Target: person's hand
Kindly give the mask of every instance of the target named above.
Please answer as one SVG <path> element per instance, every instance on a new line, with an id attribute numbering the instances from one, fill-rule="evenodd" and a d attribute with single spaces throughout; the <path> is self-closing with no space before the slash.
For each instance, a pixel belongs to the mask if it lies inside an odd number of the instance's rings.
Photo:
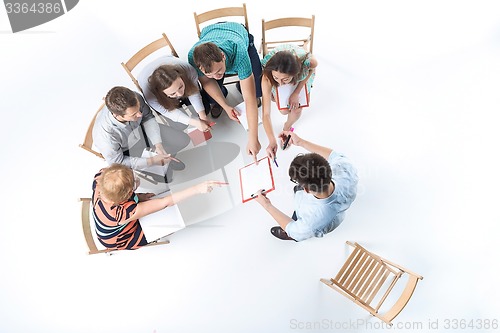
<path id="1" fill-rule="evenodd" d="M 170 154 L 166 154 L 166 153 L 164 154 L 159 154 L 149 158 L 150 162 L 151 161 L 150 165 L 159 165 L 163 166 L 167 164 L 170 160 L 174 159 Z"/>
<path id="2" fill-rule="evenodd" d="M 291 137 L 288 143 L 288 147 L 292 144 L 299 146 L 301 141 L 301 139 L 295 132 L 289 131 L 282 131 L 278 136 L 279 139 L 280 137 L 282 147 L 287 139 L 288 135 L 292 136 Z"/>
<path id="3" fill-rule="evenodd" d="M 259 191 L 253 194 L 252 193 L 252 197 L 264 208 L 272 203 L 271 202 L 267 197 L 265 194 L 265 190 L 259 190 Z"/>
<path id="4" fill-rule="evenodd" d="M 267 156 L 271 159 L 275 159 L 277 150 L 277 143 L 275 139 L 273 137 L 272 141 L 271 139 L 268 146 L 266 149 Z"/>
<path id="5" fill-rule="evenodd" d="M 228 117 L 232 120 L 237 122 L 240 123 L 238 116 L 239 118 L 240 114 L 241 113 L 234 108 L 230 108 L 230 109 L 225 110 L 228 115 Z"/>
<path id="6" fill-rule="evenodd" d="M 294 110 L 300 108 L 299 98 L 299 94 L 294 92 L 290 95 L 288 105 L 290 110 Z"/>
<path id="7" fill-rule="evenodd" d="M 154 151 L 158 154 L 167 155 L 167 154 L 162 144 L 163 143 L 158 143 L 155 145 L 155 149 Z"/>
<path id="8" fill-rule="evenodd" d="M 154 196 L 156 195 L 153 193 L 137 193 L 138 198 L 139 202 L 141 202 L 146 201 L 150 199 Z"/>
<path id="9" fill-rule="evenodd" d="M 256 161 L 257 163 L 257 156 L 261 148 L 260 142 L 259 142 L 257 138 L 253 139 L 254 138 L 249 138 L 247 146 L 247 153 L 253 157 L 255 163 Z"/>
<path id="10" fill-rule="evenodd" d="M 227 183 L 222 181 L 206 181 L 194 186 L 196 187 L 195 188 L 196 192 L 201 194 L 206 193 L 210 193 L 216 187 L 226 186 L 230 184 Z"/>
<path id="11" fill-rule="evenodd" d="M 211 127 L 209 121 L 200 119 L 198 119 L 197 122 L 196 126 L 198 130 L 205 132 L 206 132 L 211 130 Z"/>

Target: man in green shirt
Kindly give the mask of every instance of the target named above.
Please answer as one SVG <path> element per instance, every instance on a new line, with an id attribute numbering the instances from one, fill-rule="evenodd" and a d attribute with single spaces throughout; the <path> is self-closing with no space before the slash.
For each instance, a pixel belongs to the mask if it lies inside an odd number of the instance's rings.
<path id="1" fill-rule="evenodd" d="M 259 56 L 253 42 L 253 37 L 242 24 L 234 22 L 225 22 L 209 25 L 201 31 L 200 39 L 191 49 L 188 54 L 188 62 L 198 70 L 199 79 L 204 89 L 217 105 L 211 110 L 213 118 L 217 118 L 224 108 L 230 119 L 237 121 L 238 111 L 228 104 L 225 98 L 228 90 L 222 85 L 225 74 L 237 74 L 239 81 L 245 105 L 248 122 L 249 134 L 247 149 L 248 154 L 252 155 L 256 162 L 261 146 L 258 140 L 258 104 L 262 95 L 261 86 L 261 77 L 262 69 Z"/>

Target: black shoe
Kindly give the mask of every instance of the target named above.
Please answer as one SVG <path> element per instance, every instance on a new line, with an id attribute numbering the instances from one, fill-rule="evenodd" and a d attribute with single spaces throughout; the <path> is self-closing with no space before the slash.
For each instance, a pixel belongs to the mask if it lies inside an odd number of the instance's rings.
<path id="1" fill-rule="evenodd" d="M 163 180 L 165 184 L 172 182 L 173 178 L 173 169 L 170 167 L 168 167 L 165 175 Z"/>
<path id="2" fill-rule="evenodd" d="M 218 118 L 222 113 L 223 109 L 220 105 L 216 104 L 215 104 L 211 107 L 210 112 L 211 114 L 214 119 Z"/>
<path id="3" fill-rule="evenodd" d="M 178 171 L 183 170 L 185 169 L 185 165 L 182 161 L 178 160 L 171 159 L 169 163 L 169 168 L 167 169 L 170 169 Z"/>
<path id="4" fill-rule="evenodd" d="M 286 232 L 279 226 L 275 226 L 270 229 L 270 231 L 272 234 L 274 236 L 282 240 L 291 240 L 297 242 L 296 240 L 288 236 Z"/>

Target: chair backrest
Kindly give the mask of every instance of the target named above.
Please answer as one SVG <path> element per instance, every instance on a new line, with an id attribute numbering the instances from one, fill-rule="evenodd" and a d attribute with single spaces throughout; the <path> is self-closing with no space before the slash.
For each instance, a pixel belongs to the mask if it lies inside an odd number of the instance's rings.
<path id="1" fill-rule="evenodd" d="M 105 249 L 103 250 L 99 250 L 94 240 L 91 225 L 90 213 L 91 205 L 91 198 L 80 198 L 81 204 L 81 216 L 82 228 L 85 239 L 89 250 L 88 254 L 109 253 L 116 250 Z"/>
<path id="2" fill-rule="evenodd" d="M 175 49 L 168 38 L 164 32 L 161 38 L 152 42 L 144 47 L 136 53 L 126 62 L 121 64 L 137 88 L 142 92 L 143 91 L 138 81 L 132 73 L 133 69 L 143 60 L 153 53 L 164 47 L 169 48 L 169 53 L 174 56 L 179 57 Z"/>
<path id="3" fill-rule="evenodd" d="M 92 149 L 93 143 L 93 138 L 92 133 L 96 118 L 103 108 L 105 104 L 104 102 L 103 102 L 93 117 L 89 125 L 84 139 L 83 144 L 79 144 L 79 148 L 80 147 L 89 152 L 102 159 L 104 159 L 103 155 L 100 153 Z"/>
<path id="4" fill-rule="evenodd" d="M 102 253 L 106 253 L 109 255 L 116 251 L 121 251 L 117 249 L 99 249 L 94 239 L 93 233 L 93 229 L 90 224 L 94 222 L 91 218 L 91 198 L 80 198 L 81 206 L 81 218 L 83 234 L 89 250 L 88 255 Z M 148 243 L 145 247 L 160 245 L 169 244 L 169 240 L 164 240 L 160 241 L 156 240 Z"/>
<path id="5" fill-rule="evenodd" d="M 249 30 L 248 19 L 247 14 L 246 5 L 244 2 L 241 7 L 226 7 L 212 10 L 198 14 L 194 11 L 194 16 L 198 37 L 200 37 L 202 28 L 205 24 L 204 23 L 208 22 L 207 25 L 211 23 L 216 23 L 211 21 L 218 19 L 230 17 L 239 17 L 241 21 L 243 21 L 248 32 Z"/>
<path id="6" fill-rule="evenodd" d="M 315 16 L 313 14 L 311 18 L 295 17 L 290 17 L 282 18 L 266 21 L 262 19 L 262 39 L 261 50 L 264 57 L 271 49 L 280 44 L 289 43 L 298 45 L 313 54 Z M 291 36 L 298 36 L 295 38 L 282 39 L 277 37 L 282 35 Z M 277 29 L 272 32 L 269 31 L 275 29 Z"/>
<path id="7" fill-rule="evenodd" d="M 392 325 L 391 321 L 399 314 L 406 305 L 413 294 L 417 284 L 423 277 L 412 272 L 375 254 L 368 251 L 357 243 L 346 242 L 350 245 L 354 247 L 354 249 L 336 276 L 330 279 L 320 279 L 321 281 L 350 299 L 374 315 L 388 324 Z M 388 310 L 383 313 L 379 313 L 380 308 L 404 273 L 407 274 L 408 278 L 406 285 L 400 296 Z"/>

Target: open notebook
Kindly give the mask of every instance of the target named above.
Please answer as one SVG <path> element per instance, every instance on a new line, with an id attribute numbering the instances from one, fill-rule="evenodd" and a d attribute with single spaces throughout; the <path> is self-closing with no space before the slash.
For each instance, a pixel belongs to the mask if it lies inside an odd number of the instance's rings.
<path id="1" fill-rule="evenodd" d="M 138 219 L 148 242 L 150 242 L 173 233 L 177 231 L 185 228 L 185 223 L 177 205 L 173 205 L 161 210 Z M 171 194 L 166 192 L 152 198 L 156 198 L 165 196 Z"/>
<path id="2" fill-rule="evenodd" d="M 287 84 L 278 86 L 276 90 L 277 98 L 277 106 L 279 110 L 285 110 L 289 109 L 288 101 L 290 96 L 295 89 L 297 85 Z M 307 91 L 305 84 L 299 94 L 299 101 L 300 107 L 309 107 L 309 95 Z"/>
<path id="3" fill-rule="evenodd" d="M 275 189 L 274 181 L 269 156 L 259 160 L 258 166 L 255 162 L 243 167 L 239 170 L 241 191 L 242 197 L 242 203 L 246 202 L 252 199 L 252 194 L 254 194 L 260 190 L 264 190 L 264 193 L 267 193 Z"/>

